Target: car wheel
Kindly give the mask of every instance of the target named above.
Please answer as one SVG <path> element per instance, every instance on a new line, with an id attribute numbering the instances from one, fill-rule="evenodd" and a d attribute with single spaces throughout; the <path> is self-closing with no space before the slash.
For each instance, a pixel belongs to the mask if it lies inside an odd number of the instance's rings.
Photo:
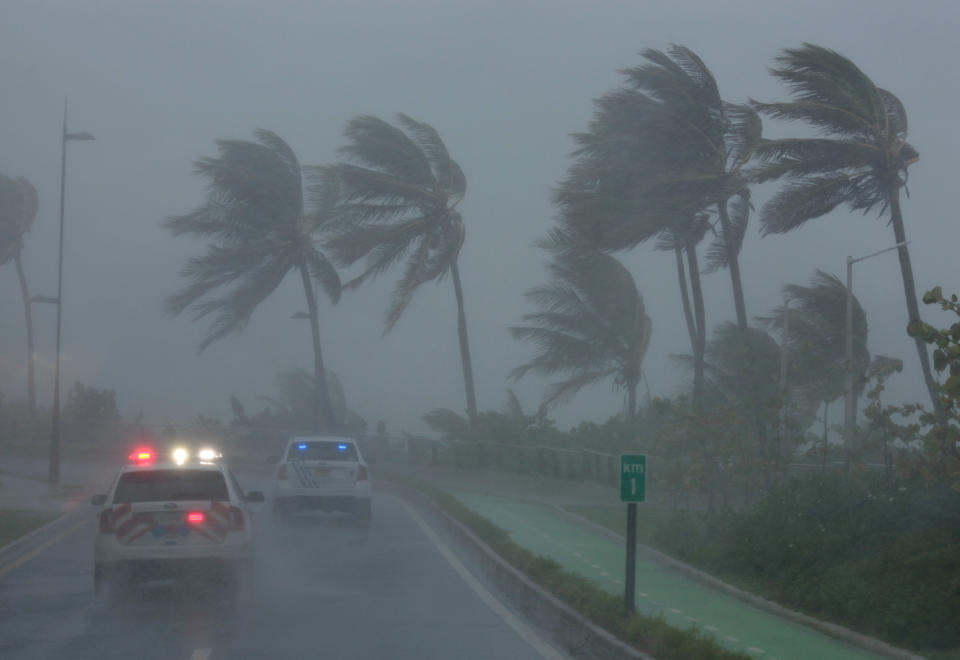
<path id="1" fill-rule="evenodd" d="M 105 569 L 101 565 L 100 563 L 95 563 L 94 568 L 94 575 L 93 579 L 94 583 L 94 591 L 95 597 L 99 598 L 103 597 L 107 586 L 106 581 Z"/>
<path id="2" fill-rule="evenodd" d="M 362 522 L 368 522 L 371 520 L 372 512 L 371 502 L 368 498 L 355 501 L 354 506 L 354 513 Z"/>

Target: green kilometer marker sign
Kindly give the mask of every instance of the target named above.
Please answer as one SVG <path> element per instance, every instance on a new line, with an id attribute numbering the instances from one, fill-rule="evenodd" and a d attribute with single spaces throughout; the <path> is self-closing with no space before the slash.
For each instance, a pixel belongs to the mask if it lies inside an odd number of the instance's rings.
<path id="1" fill-rule="evenodd" d="M 622 454 L 620 464 L 620 498 L 622 502 L 645 502 L 646 455 L 637 454 Z"/>

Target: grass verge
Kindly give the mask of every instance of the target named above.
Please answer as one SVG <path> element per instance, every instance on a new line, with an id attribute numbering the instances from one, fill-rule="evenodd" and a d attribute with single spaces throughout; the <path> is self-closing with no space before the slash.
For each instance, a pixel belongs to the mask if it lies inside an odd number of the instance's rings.
<path id="1" fill-rule="evenodd" d="M 452 495 L 422 480 L 391 475 L 389 480 L 417 491 L 469 529 L 493 549 L 498 555 L 533 581 L 590 621 L 631 645 L 662 660 L 686 660 L 690 658 L 732 660 L 747 660 L 749 656 L 731 651 L 721 646 L 709 635 L 696 628 L 680 629 L 669 625 L 661 618 L 636 614 L 624 616 L 622 599 L 598 588 L 586 578 L 566 570 L 558 563 L 541 555 L 536 555 L 513 542 L 506 531 L 470 509 Z"/>
<path id="2" fill-rule="evenodd" d="M 25 535 L 37 528 L 57 518 L 60 514 L 55 512 L 15 510 L 0 511 L 0 548 Z"/>

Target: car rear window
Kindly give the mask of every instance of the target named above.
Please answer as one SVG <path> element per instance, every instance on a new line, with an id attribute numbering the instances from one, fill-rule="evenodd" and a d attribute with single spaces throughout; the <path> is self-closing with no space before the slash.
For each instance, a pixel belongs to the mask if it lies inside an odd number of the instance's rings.
<path id="1" fill-rule="evenodd" d="M 287 460 L 349 461 L 358 462 L 358 457 L 356 447 L 352 442 L 334 441 L 306 441 L 293 443 L 288 450 Z"/>
<path id="2" fill-rule="evenodd" d="M 124 473 L 120 478 L 113 499 L 114 503 L 125 503 L 169 501 L 208 500 L 225 501 L 229 500 L 227 485 L 222 473 L 214 470 L 150 470 Z"/>

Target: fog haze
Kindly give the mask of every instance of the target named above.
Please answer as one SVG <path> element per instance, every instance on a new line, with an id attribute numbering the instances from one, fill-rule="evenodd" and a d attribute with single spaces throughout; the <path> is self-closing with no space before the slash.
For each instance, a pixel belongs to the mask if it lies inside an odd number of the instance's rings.
<path id="1" fill-rule="evenodd" d="M 189 212 L 203 200 L 203 182 L 192 173 L 192 160 L 216 153 L 216 138 L 251 139 L 254 128 L 272 129 L 291 145 L 304 165 L 337 161 L 344 123 L 360 112 L 392 120 L 399 111 L 435 126 L 468 178 L 467 194 L 460 208 L 468 229 L 460 262 L 480 409 L 500 407 L 510 386 L 529 411 L 538 405 L 545 382 L 530 376 L 513 387 L 506 379 L 512 368 L 530 359 L 532 347 L 513 341 L 506 330 L 531 309 L 522 293 L 545 280 L 544 254 L 532 246 L 553 224 L 550 190 L 569 166 L 570 133 L 586 129 L 595 98 L 619 84 L 618 70 L 639 63 L 639 50 L 680 43 L 696 51 L 713 71 L 725 100 L 783 100 L 788 94 L 765 70 L 780 49 L 810 42 L 837 49 L 904 102 L 910 118 L 910 142 L 920 151 L 903 208 L 919 294 L 939 283 L 947 293 L 960 290 L 955 258 L 959 233 L 955 217 L 958 88 L 956 81 L 960 11 L 954 2 L 586 2 L 425 2 L 57 2 L 4 0 L 0 5 L 0 88 L 5 90 L 0 135 L 0 173 L 30 178 L 40 193 L 41 207 L 23 255 L 32 294 L 55 295 L 61 124 L 64 98 L 69 98 L 69 128 L 94 133 L 96 141 L 68 145 L 62 392 L 76 380 L 116 390 L 121 413 L 158 422 L 191 420 L 200 413 L 229 419 L 231 393 L 256 411 L 256 395 L 271 393 L 277 370 L 312 367 L 309 327 L 290 315 L 304 307 L 300 283 L 291 277 L 255 313 L 247 329 L 196 353 L 207 323 L 163 316 L 162 299 L 182 285 L 177 271 L 203 245 L 169 235 L 160 225 L 165 217 Z M 434 407 L 464 409 L 453 291 L 448 281 L 422 286 L 394 331 L 383 337 L 383 317 L 396 272 L 330 302 L 321 301 L 321 329 L 325 362 L 342 380 L 350 406 L 372 426 L 382 418 L 391 432 L 425 430 L 420 415 Z M 791 234 L 760 239 L 754 215 L 740 259 L 749 316 L 765 314 L 778 303 L 785 283 L 805 283 L 817 268 L 841 275 L 846 255 L 864 255 L 895 243 L 885 219 L 851 214 L 843 208 Z M 643 246 L 619 256 L 633 273 L 653 321 L 653 338 L 644 365 L 653 395 L 674 395 L 687 379 L 669 355 L 690 352 L 670 254 Z M 907 321 L 899 266 L 893 253 L 856 265 L 854 289 L 868 315 L 871 353 L 902 357 L 906 370 L 888 383 L 890 400 L 923 401 L 926 396 L 915 350 L 904 330 Z M 25 397 L 25 330 L 17 278 L 12 267 L 0 270 L 0 390 L 9 400 Z M 562 427 L 587 419 L 601 421 L 622 408 L 622 396 L 601 385 L 585 391 L 555 414 Z M 55 313 L 53 306 L 35 306 L 39 400 L 47 406 L 51 400 Z M 729 274 L 724 270 L 704 278 L 708 328 L 734 318 Z M 767 136 L 801 132 L 801 127 L 767 123 Z M 753 202 L 758 209 L 775 187 L 756 186 Z M 926 309 L 927 321 L 946 319 Z"/>

